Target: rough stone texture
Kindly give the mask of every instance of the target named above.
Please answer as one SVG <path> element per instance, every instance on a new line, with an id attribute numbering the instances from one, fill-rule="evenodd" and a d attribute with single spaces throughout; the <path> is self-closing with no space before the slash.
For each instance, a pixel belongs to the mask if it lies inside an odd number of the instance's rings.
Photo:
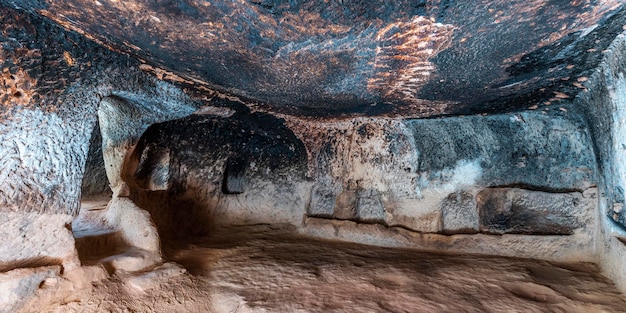
<path id="1" fill-rule="evenodd" d="M 356 195 L 356 217 L 359 221 L 368 222 L 383 222 L 385 218 L 385 210 L 381 198 L 381 196 L 377 190 L 360 190 Z"/>
<path id="2" fill-rule="evenodd" d="M 438 204 L 441 199 L 437 198 L 433 199 L 402 199 L 390 205 L 387 209 L 387 213 L 385 224 L 392 227 L 402 227 L 416 232 L 435 233 L 442 231 L 442 213 L 441 208 Z"/>
<path id="3" fill-rule="evenodd" d="M 100 166 L 104 166 L 116 195 L 102 218 L 117 232 L 112 238 L 132 248 L 100 260 L 110 272 L 145 270 L 161 261 L 158 234 L 144 208 L 150 211 L 163 237 L 203 234 L 219 226 L 266 223 L 295 225 L 301 232 L 329 238 L 392 246 L 575 261 L 600 261 L 624 289 L 624 209 L 624 89 L 624 32 L 626 13 L 623 1 L 426 1 L 422 2 L 266 1 L 175 0 L 166 2 L 61 0 L 0 0 L 0 208 L 9 241 L 0 244 L 1 269 L 58 264 L 69 270 L 79 264 L 68 225 L 78 210 L 83 172 L 95 175 L 82 180 L 85 195 L 103 188 Z M 549 288 L 523 283 L 503 285 L 500 289 L 550 303 L 567 300 Z M 104 158 L 100 163 L 95 119 L 97 106 Z M 148 292 L 140 278 L 124 287 L 135 292 Z M 79 32 L 63 31 L 41 15 Z M 596 224 L 595 207 L 599 200 L 602 215 Z M 451 116 L 463 113 L 489 113 L 493 115 Z M 121 57 L 114 49 L 125 50 L 130 55 Z M 155 124 L 194 113 L 191 117 Z M 216 301 L 222 309 L 233 304 Z M 162 80 L 177 82 L 176 88 Z M 80 244 L 81 253 L 90 244 Z"/>
<path id="4" fill-rule="evenodd" d="M 42 311 L 58 313 L 91 312 L 188 312 L 197 313 L 252 312 L 281 313 L 285 312 L 314 313 L 336 312 L 340 313 L 396 311 L 492 313 L 507 312 L 567 312 L 577 313 L 600 312 L 621 312 L 626 303 L 626 299 L 594 264 L 580 262 L 549 262 L 537 260 L 488 256 L 446 254 L 370 246 L 308 238 L 268 225 L 234 227 L 214 232 L 207 238 L 173 245 L 168 258 L 174 261 L 141 273 L 118 273 L 107 279 L 94 281 L 73 276 L 54 285 L 46 283 L 37 293 L 39 298 L 15 313 L 38 313 Z"/>
<path id="5" fill-rule="evenodd" d="M 599 199 L 599 226 L 596 233 L 599 261 L 609 277 L 624 291 L 626 290 L 626 246 L 624 242 L 626 232 L 623 222 L 624 186 L 626 186 L 626 169 L 624 165 L 625 152 L 623 139 L 626 133 L 624 122 L 626 99 L 624 92 L 626 85 L 626 79 L 624 75 L 626 68 L 626 34 L 622 29 L 622 33 L 605 52 L 603 61 L 597 70 L 590 74 L 585 84 L 589 92 L 581 94 L 576 100 L 577 105 L 586 119 L 592 136 L 600 175 L 599 187 L 603 194 Z"/>
<path id="6" fill-rule="evenodd" d="M 589 211 L 584 204 L 581 193 L 550 193 L 516 189 L 489 188 L 482 191 L 476 196 L 480 220 L 480 230 L 487 233 L 502 234 L 506 233 L 546 235 L 550 234 L 561 235 L 571 235 L 575 229 L 583 227 L 589 222 L 590 214 L 579 216 L 580 212 Z"/>
<path id="7" fill-rule="evenodd" d="M 259 210 L 250 210 L 248 202 L 241 202 L 235 207 L 225 204 L 226 194 L 243 191 L 242 195 L 268 195 L 293 185 L 306 188 L 302 195 L 309 197 L 307 201 L 296 200 L 288 203 L 291 218 L 281 220 L 299 226 L 298 216 L 306 213 L 310 216 L 402 227 L 418 232 L 451 234 L 474 233 L 479 230 L 490 233 L 572 234 L 592 225 L 593 202 L 577 199 L 578 203 L 565 207 L 561 200 L 572 200 L 571 191 L 583 192 L 595 186 L 596 170 L 591 149 L 591 141 L 582 121 L 565 113 L 549 115 L 528 112 L 502 115 L 402 121 L 380 118 L 336 120 L 311 120 L 287 117 L 286 122 L 296 135 L 282 125 L 280 120 L 257 114 L 237 113 L 228 120 L 204 114 L 155 125 L 145 133 L 129 159 L 124 175 L 133 190 L 132 197 L 141 206 L 151 211 L 162 231 L 171 234 L 173 225 L 184 225 L 191 231 L 205 232 L 207 225 L 228 225 L 238 218 L 240 223 L 267 221 L 269 208 L 277 204 L 276 200 L 254 203 Z M 546 192 L 531 192 L 513 201 L 490 201 L 483 190 L 477 209 L 475 195 L 483 189 L 499 187 L 506 193 L 515 193 L 518 186 Z M 494 211 L 510 209 L 512 202 L 519 216 L 505 221 L 506 225 L 493 226 Z M 247 182 L 245 190 L 238 185 L 228 189 L 228 162 L 238 163 L 236 179 Z M 304 175 L 304 147 L 309 161 L 308 174 Z M 185 129 L 188 133 L 173 133 L 172 129 Z M 271 172 L 273 178 L 269 184 L 263 183 Z M 261 169 L 274 165 L 278 172 Z M 580 236 L 590 236 L 589 231 L 581 231 Z M 526 226 L 530 222 L 539 224 L 535 228 Z M 545 203 L 554 204 L 555 208 L 547 209 Z M 196 133 L 204 133 L 204 138 L 197 138 Z M 488 206 L 480 201 L 496 203 Z M 265 217 L 254 216 L 255 211 Z M 548 191 L 554 198 L 545 196 Z"/>
<path id="8" fill-rule="evenodd" d="M 0 5 L 0 61 L 4 78 L 2 90 L 15 89 L 11 97 L 3 96 L 0 111 L 0 211 L 64 213 L 76 215 L 80 206 L 81 183 L 96 119 L 96 110 L 101 99 L 112 94 L 131 99 L 146 98 L 158 103 L 176 102 L 182 92 L 165 83 L 144 74 L 138 68 L 139 62 L 124 57 L 101 46 L 76 33 L 67 31 L 45 19 Z"/>
<path id="9" fill-rule="evenodd" d="M 103 264 L 109 272 L 127 271 L 132 272 L 154 267 L 161 262 L 161 244 L 157 230 L 148 212 L 137 207 L 130 199 L 122 197 L 101 197 L 84 199 L 80 214 L 75 219 L 72 224 L 72 229 L 76 238 L 76 246 L 82 265 Z"/>
<path id="10" fill-rule="evenodd" d="M 81 209 L 79 213 L 72 222 L 72 231 L 75 238 L 75 245 L 82 265 L 89 265 L 93 259 L 100 258 L 114 254 L 120 253 L 130 245 L 125 241 L 120 231 L 116 229 L 116 225 L 110 225 L 105 214 L 107 206 L 112 197 L 109 196 L 102 196 L 98 197 L 82 198 Z"/>
<path id="11" fill-rule="evenodd" d="M 306 171 L 306 153 L 302 144 L 284 124 L 283 120 L 261 113 L 238 113 L 229 118 L 204 114 L 152 125 L 143 134 L 124 168 L 124 178 L 131 188 L 131 197 L 141 207 L 150 211 L 163 236 L 180 236 L 185 234 L 206 232 L 211 225 L 221 225 L 288 221 L 292 223 L 301 220 L 305 207 L 304 197 L 309 193 L 302 187 L 308 184 L 305 179 Z M 229 174 L 226 170 L 229 161 L 237 160 L 245 169 L 239 168 L 237 172 L 246 183 L 244 192 L 224 192 L 223 185 Z M 168 187 L 166 191 L 156 191 L 144 182 L 159 180 Z M 164 172 L 170 173 L 167 177 L 159 177 Z"/>
<path id="12" fill-rule="evenodd" d="M 591 138 L 585 128 L 585 124 L 577 116 L 563 112 L 546 115 L 530 111 L 521 113 L 487 116 L 456 117 L 437 119 L 408 121 L 407 125 L 414 133 L 416 147 L 420 154 L 419 165 L 421 188 L 433 187 L 446 188 L 460 182 L 482 186 L 525 186 L 540 190 L 555 191 L 584 190 L 596 185 L 596 169 Z"/>
<path id="13" fill-rule="evenodd" d="M 399 120 L 380 118 L 367 118 L 312 120 L 286 117 L 290 127 L 306 146 L 309 158 L 309 174 L 314 180 L 307 212 L 308 216 L 345 219 L 368 223 L 374 222 L 389 226 L 398 226 L 422 232 L 469 233 L 478 231 L 478 216 L 474 196 L 484 188 L 495 187 L 520 187 L 557 193 L 586 190 L 596 185 L 596 169 L 590 136 L 585 129 L 585 123 L 576 116 L 559 110 L 560 113 L 545 114 L 530 112 L 485 116 L 453 117 L 423 120 Z M 594 204 L 584 207 L 575 207 L 573 214 L 585 214 L 593 210 Z M 363 215 L 359 213 L 359 202 L 366 208 Z"/>
<path id="14" fill-rule="evenodd" d="M 10 117 L 0 121 L 0 148 L 3 152 L 0 156 L 0 211 L 50 213 L 59 213 L 76 214 L 79 209 L 81 180 L 82 176 L 81 169 L 85 160 L 90 128 L 88 122 L 94 118 L 83 121 L 73 121 L 62 118 L 57 113 L 47 113 L 37 110 L 22 110 L 15 113 Z M 67 123 L 71 123 L 75 128 L 66 127 Z"/>
<path id="15" fill-rule="evenodd" d="M 0 212 L 0 238 L 3 238 L 0 247 L 0 271 L 4 271 L 22 267 L 34 267 L 50 265 L 60 265 L 69 270 L 81 265 L 74 247 L 74 238 L 71 231 L 70 224 L 72 220 L 72 216 L 65 214 L 49 214 L 27 213 Z"/>
<path id="16" fill-rule="evenodd" d="M 0 6 L 0 61 L 2 70 L 12 82 L 5 79 L 2 90 L 9 84 L 15 84 L 18 89 L 9 97 L 2 97 L 0 125 L 0 185 L 0 211 L 27 211 L 76 214 L 78 209 L 83 166 L 85 162 L 89 139 L 95 118 L 95 105 L 98 100 L 97 87 L 90 83 L 91 76 L 105 68 L 101 62 L 112 56 L 108 52 L 76 34 L 68 33 L 40 18 L 34 17 Z M 82 56 L 72 42 L 80 46 L 80 53 L 90 56 Z M 66 37 L 65 41 L 59 41 L 59 37 Z"/>
<path id="17" fill-rule="evenodd" d="M 130 249 L 119 254 L 113 255 L 103 259 L 99 260 L 109 273 L 132 272 L 139 272 L 149 270 L 162 262 L 161 256 L 157 253 L 135 249 Z"/>
<path id="18" fill-rule="evenodd" d="M 355 191 L 351 190 L 344 190 L 336 196 L 336 200 L 334 208 L 334 212 L 333 217 L 337 219 L 357 219 L 357 196 Z"/>
<path id="19" fill-rule="evenodd" d="M 150 271 L 137 276 L 133 276 L 127 279 L 126 284 L 137 291 L 143 293 L 159 287 L 159 283 L 166 283 L 187 272 L 186 269 L 177 263 L 171 262 L 166 263 L 156 267 Z"/>
<path id="20" fill-rule="evenodd" d="M 355 242 L 378 246 L 418 249 L 428 251 L 444 251 L 452 253 L 464 253 L 529 258 L 554 261 L 589 262 L 596 262 L 598 257 L 595 253 L 594 236 L 595 230 L 590 227 L 576 230 L 574 234 L 568 236 L 558 235 L 535 235 L 513 234 L 494 235 L 481 233 L 475 234 L 445 234 L 417 232 L 406 227 L 391 227 L 378 224 L 360 223 L 344 220 L 334 220 L 315 218 L 306 218 L 303 226 L 297 230 L 303 234 L 331 240 Z M 598 198 L 590 197 L 587 201 L 592 205 Z M 590 216 L 588 220 L 593 221 L 591 215 L 595 212 L 589 212 Z"/>
<path id="21" fill-rule="evenodd" d="M 626 133 L 624 122 L 626 118 L 626 80 L 624 72 L 626 68 L 626 60 L 624 62 L 625 34 L 622 34 L 607 52 L 605 61 L 591 79 L 589 86 L 589 92 L 582 95 L 578 102 L 588 104 L 580 107 L 584 112 L 589 124 L 590 130 L 594 136 L 594 145 L 598 159 L 598 165 L 602 174 L 604 188 L 607 195 L 606 200 L 608 209 L 605 213 L 616 221 L 626 225 L 623 220 L 624 211 L 619 208 L 625 203 L 624 190 L 626 179 L 626 169 L 623 165 L 626 158 L 623 139 Z"/>
<path id="22" fill-rule="evenodd" d="M 61 266 L 45 266 L 47 267 L 22 268 L 0 273 L 0 312 L 5 313 L 16 312 L 24 307 L 31 299 L 39 288 L 48 281 L 51 281 L 59 278 L 61 271 Z"/>
<path id="23" fill-rule="evenodd" d="M 393 224 L 405 214 L 403 205 L 411 202 L 404 199 L 417 199 L 416 186 L 418 155 L 412 133 L 401 121 L 392 119 L 370 118 L 332 119 L 325 120 L 319 119 L 313 120 L 291 117 L 285 117 L 288 125 L 305 145 L 308 154 L 309 174 L 313 181 L 313 188 L 307 211 L 310 216 L 333 216 L 340 219 L 347 219 L 369 223 L 374 222 Z M 409 215 L 414 218 L 419 215 L 419 208 L 407 208 Z M 423 228 L 413 225 L 416 230 L 437 231 L 431 227 Z"/>
<path id="24" fill-rule="evenodd" d="M 248 166 L 247 161 L 241 158 L 230 158 L 226 161 L 226 165 L 224 171 L 224 179 L 222 188 L 224 193 L 231 194 L 239 194 L 244 192 L 245 188 L 245 171 Z"/>
<path id="25" fill-rule="evenodd" d="M 0 241 L 0 267 L 4 270 L 20 267 L 62 265 L 65 271 L 80 265 L 70 227 L 73 217 L 79 212 L 84 169 L 89 168 L 88 176 L 93 173 L 90 166 L 99 162 L 87 162 L 89 149 L 93 158 L 99 149 L 89 142 L 98 135 L 91 132 L 95 129 L 97 107 L 103 97 L 114 95 L 143 98 L 159 97 L 159 104 L 175 99 L 181 91 L 142 72 L 137 61 L 112 51 L 76 33 L 64 30 L 46 19 L 7 7 L 2 2 L 0 6 L 0 191 L 1 235 L 5 240 Z M 101 178 L 87 177 L 85 195 L 103 187 Z"/>
<path id="26" fill-rule="evenodd" d="M 307 206 L 307 215 L 314 217 L 331 217 L 335 211 L 336 196 L 334 192 L 323 187 L 319 187 L 315 186 L 312 191 L 310 200 Z"/>
<path id="27" fill-rule="evenodd" d="M 194 112 L 196 108 L 188 97 L 178 89 L 161 88 L 157 88 L 150 94 L 139 94 L 123 93 L 103 98 L 100 103 L 98 111 L 99 123 L 102 135 L 102 148 L 105 167 L 108 179 L 112 189 L 117 194 L 121 183 L 121 170 L 128 151 L 134 146 L 141 135 L 151 124 L 188 115 Z"/>
<path id="28" fill-rule="evenodd" d="M 107 206 L 105 213 L 107 224 L 114 225 L 118 230 L 122 231 L 122 235 L 127 243 L 137 248 L 153 253 L 160 254 L 160 245 L 159 236 L 148 212 L 140 209 L 128 198 L 113 198 Z"/>
<path id="29" fill-rule="evenodd" d="M 398 112 L 422 117 L 450 113 L 487 112 L 543 106 L 556 96 L 573 98 L 579 89 L 571 79 L 596 66 L 615 34 L 615 19 L 610 18 L 624 3 L 619 0 L 590 1 L 502 0 L 478 1 L 326 1 L 322 0 L 304 1 L 265 0 L 261 1 L 183 0 L 147 2 L 143 1 L 39 0 L 2 0 L 2 2 L 26 8 L 151 63 L 150 69 L 165 77 L 174 72 L 186 78 L 176 78 L 201 88 L 208 86 L 261 102 L 272 108 L 301 113 L 331 114 L 336 110 L 379 113 Z"/>
<path id="30" fill-rule="evenodd" d="M 450 3 L 450 10 L 456 14 L 448 13 L 443 20 L 464 30 L 457 38 L 459 42 L 436 56 L 432 61 L 438 68 L 438 79 L 430 81 L 419 93 L 420 98 L 432 100 L 453 99 L 462 113 L 497 112 L 522 109 L 538 109 L 546 111 L 555 111 L 563 100 L 574 99 L 584 88 L 578 79 L 589 75 L 602 60 L 604 51 L 622 30 L 626 16 L 623 1 L 569 1 L 559 2 L 540 0 L 516 1 L 455 1 Z M 531 46 L 533 47 L 521 52 L 518 48 Z M 484 18 L 485 8 L 491 17 Z"/>
<path id="31" fill-rule="evenodd" d="M 77 295 L 89 289 L 95 283 L 110 277 L 102 266 L 85 266 L 69 271 L 65 270 L 60 266 L 43 266 L 45 267 L 23 268 L 0 273 L 0 312 L 12 313 L 49 311 L 47 307 L 53 303 L 67 303 L 78 301 Z"/>
<path id="32" fill-rule="evenodd" d="M 476 203 L 475 196 L 472 192 L 466 191 L 460 191 L 450 194 L 442 202 L 441 210 L 442 212 L 442 232 L 445 234 L 477 233 L 479 226 L 479 218 L 478 209 Z"/>
<path id="33" fill-rule="evenodd" d="M 96 122 L 89 141 L 89 150 L 87 156 L 81 188 L 81 198 L 105 195 L 110 195 L 111 191 L 106 173 L 102 150 L 102 137 L 98 121 Z"/>

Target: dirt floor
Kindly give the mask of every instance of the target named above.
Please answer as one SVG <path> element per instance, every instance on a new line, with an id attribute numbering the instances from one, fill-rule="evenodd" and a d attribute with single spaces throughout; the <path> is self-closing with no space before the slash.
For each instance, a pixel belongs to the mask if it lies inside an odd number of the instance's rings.
<path id="1" fill-rule="evenodd" d="M 226 229 L 192 242 L 171 242 L 165 245 L 166 263 L 150 271 L 139 273 L 115 272 L 101 280 L 75 288 L 62 287 L 24 308 L 23 312 L 279 312 L 569 312 L 625 312 L 626 299 L 607 278 L 603 277 L 594 264 L 557 264 L 535 260 L 467 255 L 438 254 L 319 240 L 303 237 L 289 231 L 265 225 Z"/>

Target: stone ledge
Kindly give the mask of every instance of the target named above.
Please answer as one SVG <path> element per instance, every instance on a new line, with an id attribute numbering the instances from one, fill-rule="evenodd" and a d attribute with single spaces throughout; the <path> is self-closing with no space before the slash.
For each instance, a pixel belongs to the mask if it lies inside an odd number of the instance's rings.
<path id="1" fill-rule="evenodd" d="M 3 238 L 0 248 L 0 272 L 22 267 L 36 267 L 52 265 L 62 265 L 65 270 L 71 270 L 80 266 L 80 262 L 76 251 L 74 238 L 70 226 L 73 216 L 65 214 L 49 214 L 27 213 L 0 212 L 0 238 Z"/>
<path id="2" fill-rule="evenodd" d="M 325 239 L 353 242 L 378 246 L 408 248 L 430 251 L 477 254 L 527 258 L 564 262 L 596 262 L 597 257 L 594 253 L 594 241 L 591 229 L 579 229 L 569 236 L 543 236 L 516 234 L 493 235 L 489 234 L 465 234 L 449 235 L 416 232 L 400 227 L 388 227 L 378 224 L 362 224 L 349 221 L 343 221 L 313 218 L 308 217 L 303 220 L 303 225 L 297 230 L 303 234 Z"/>

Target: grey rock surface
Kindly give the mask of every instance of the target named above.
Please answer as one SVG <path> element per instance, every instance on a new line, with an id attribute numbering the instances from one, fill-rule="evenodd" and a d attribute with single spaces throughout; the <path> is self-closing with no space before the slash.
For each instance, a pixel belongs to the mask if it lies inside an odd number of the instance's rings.
<path id="1" fill-rule="evenodd" d="M 380 193 L 374 189 L 368 190 L 359 190 L 356 195 L 357 199 L 356 208 L 357 213 L 356 216 L 359 221 L 366 222 L 377 222 L 379 223 L 384 222 L 385 217 L 385 211 L 384 206 L 382 202 Z"/>
<path id="2" fill-rule="evenodd" d="M 134 94 L 127 92 L 103 98 L 99 105 L 98 112 L 99 123 L 102 136 L 102 150 L 106 172 L 111 187 L 116 194 L 122 183 L 121 172 L 124 160 L 128 152 L 137 142 L 142 133 L 151 125 L 155 123 L 188 115 L 194 112 L 196 108 L 188 97 L 177 89 L 168 90 L 168 88 L 156 88 L 147 94 Z M 157 185 L 163 184 L 163 178 L 159 179 L 158 175 L 154 177 Z"/>
<path id="3" fill-rule="evenodd" d="M 442 210 L 442 233 L 447 234 L 472 233 L 477 233 L 479 230 L 479 219 L 478 208 L 476 202 L 476 198 L 472 191 L 458 191 L 448 195 L 442 202 L 441 212 Z"/>
<path id="4" fill-rule="evenodd" d="M 61 266 L 46 266 L 44 267 L 15 269 L 11 271 L 0 273 L 0 313 L 6 313 L 15 312 L 22 309 L 34 296 L 38 289 L 47 283 L 51 283 L 56 280 L 60 279 Z"/>
<path id="5" fill-rule="evenodd" d="M 405 122 L 414 134 L 416 147 L 420 154 L 418 168 L 424 185 L 448 181 L 455 174 L 448 169 L 457 167 L 460 162 L 472 163 L 479 167 L 481 174 L 475 181 L 476 185 L 488 187 L 497 186 L 532 186 L 536 188 L 557 191 L 577 190 L 581 191 L 597 184 L 597 173 L 592 141 L 583 121 L 574 115 L 557 113 L 548 115 L 537 112 L 528 111 L 519 113 L 485 116 L 475 116 L 422 120 L 413 120 Z"/>
<path id="6" fill-rule="evenodd" d="M 81 197 L 85 197 L 105 195 L 110 195 L 111 191 L 105 168 L 102 150 L 102 137 L 99 125 L 100 124 L 96 121 L 94 128 L 91 133 L 91 137 L 89 141 L 89 149 L 87 155 L 82 183 L 81 186 Z"/>
<path id="7" fill-rule="evenodd" d="M 373 244 L 474 253 L 604 262 L 613 277 L 624 279 L 626 148 L 626 80 L 624 76 L 626 11 L 623 1 L 490 1 L 491 7 L 455 1 L 397 2 L 172 0 L 168 1 L 0 0 L 0 216 L 0 238 L 0 270 L 55 265 L 70 269 L 79 266 L 70 224 L 80 208 L 81 196 L 103 193 L 111 184 L 116 196 L 104 214 L 124 243 L 138 249 L 107 259 L 107 266 L 117 272 L 144 270 L 161 262 L 160 238 L 206 234 L 218 227 L 276 223 L 331 239 L 350 240 Z M 136 281 L 135 291 L 151 290 L 141 281 Z M 30 293 L 35 280 L 23 277 Z M 506 285 L 504 289 L 519 293 L 519 287 Z"/>
<path id="8" fill-rule="evenodd" d="M 97 118 L 96 111 L 103 97 L 116 96 L 138 101 L 144 100 L 167 105 L 184 97 L 182 91 L 142 72 L 139 68 L 140 61 L 129 59 L 94 42 L 77 33 L 65 30 L 47 19 L 9 8 L 2 4 L 0 8 L 0 57 L 2 89 L 0 118 L 0 211 L 78 214 L 84 172 L 87 164 L 88 173 L 86 194 L 90 193 L 89 189 L 104 189 L 101 179 L 90 176 L 98 171 L 91 168 L 92 164 L 98 167 L 98 148 L 89 139 L 100 137 L 94 133 Z M 89 150 L 94 161 L 87 163 Z M 100 123 L 101 130 L 109 127 Z M 4 94 L 9 90 L 15 90 L 10 94 Z"/>
<path id="9" fill-rule="evenodd" d="M 477 203 L 480 219 L 480 230 L 487 233 L 500 234 L 508 233 L 519 234 L 550 235 L 571 235 L 575 229 L 585 226 L 590 214 L 584 214 L 587 209 L 581 193 L 551 193 L 509 188 L 488 188 L 477 194 Z"/>
<path id="10" fill-rule="evenodd" d="M 307 216 L 324 217 L 329 218 L 333 215 L 335 210 L 336 196 L 334 192 L 323 187 L 319 187 L 315 186 L 312 191 L 310 200 L 307 206 Z"/>

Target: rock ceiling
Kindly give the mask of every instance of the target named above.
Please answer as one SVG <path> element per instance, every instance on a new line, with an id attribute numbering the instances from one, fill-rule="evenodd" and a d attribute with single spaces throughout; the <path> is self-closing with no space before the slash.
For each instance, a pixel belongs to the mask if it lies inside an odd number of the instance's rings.
<path id="1" fill-rule="evenodd" d="M 28 9 L 114 49 L 128 53 L 145 63 L 141 68 L 167 80 L 173 80 L 196 92 L 213 90 L 233 96 L 250 105 L 276 112 L 309 115 L 329 115 L 348 112 L 371 115 L 389 114 L 416 117 L 497 112 L 541 107 L 573 97 L 585 87 L 581 84 L 601 59 L 602 51 L 623 28 L 626 13 L 620 0 L 582 0 L 560 1 L 536 0 L 480 0 L 362 1 L 340 0 L 291 1 L 273 0 L 126 0 L 3 0 L 14 6 Z"/>

